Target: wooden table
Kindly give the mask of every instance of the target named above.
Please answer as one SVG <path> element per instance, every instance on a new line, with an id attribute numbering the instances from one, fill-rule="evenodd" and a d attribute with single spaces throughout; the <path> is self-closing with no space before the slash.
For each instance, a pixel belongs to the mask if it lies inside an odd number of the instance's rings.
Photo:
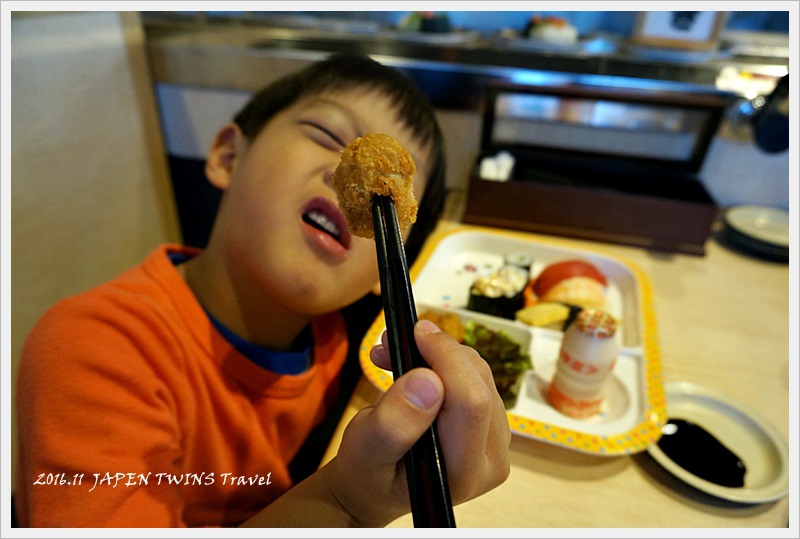
<path id="1" fill-rule="evenodd" d="M 717 390 L 747 405 L 766 418 L 785 440 L 789 441 L 790 387 L 789 343 L 789 265 L 764 261 L 730 250 L 711 238 L 704 257 L 649 252 L 643 249 L 563 238 L 564 247 L 589 248 L 626 260 L 641 267 L 651 280 L 665 383 L 676 381 L 690 381 Z M 683 483 L 660 466 L 647 452 L 628 456 L 606 457 L 586 454 L 514 435 L 510 450 L 512 470 L 508 481 L 490 493 L 454 508 L 458 527 L 568 528 L 573 527 L 737 527 L 786 527 L 789 519 L 789 498 L 757 505 L 744 505 L 715 498 Z M 326 456 L 326 461 L 336 453 L 344 427 L 357 411 L 378 399 L 380 393 L 362 376 Z M 392 522 L 391 527 L 413 527 L 410 514 Z M 436 232 L 448 231 L 459 224 L 453 221 L 442 221 Z"/>

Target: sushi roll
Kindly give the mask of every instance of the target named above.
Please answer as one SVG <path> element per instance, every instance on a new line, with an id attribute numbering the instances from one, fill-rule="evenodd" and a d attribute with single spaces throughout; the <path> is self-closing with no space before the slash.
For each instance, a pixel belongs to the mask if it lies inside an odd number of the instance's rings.
<path id="1" fill-rule="evenodd" d="M 529 253 L 521 251 L 515 251 L 504 254 L 504 259 L 505 265 L 509 265 L 519 267 L 523 269 L 530 274 L 533 263 L 533 257 Z"/>
<path id="2" fill-rule="evenodd" d="M 528 282 L 528 272 L 516 266 L 505 265 L 493 273 L 479 277 L 475 280 L 470 289 L 467 309 L 513 320 L 516 312 L 524 306 L 524 289 Z"/>

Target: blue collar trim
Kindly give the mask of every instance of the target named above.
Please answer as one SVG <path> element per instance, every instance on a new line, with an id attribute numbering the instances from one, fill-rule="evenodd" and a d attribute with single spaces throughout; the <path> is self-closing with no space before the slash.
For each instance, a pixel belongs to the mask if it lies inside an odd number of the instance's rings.
<path id="1" fill-rule="evenodd" d="M 259 366 L 278 374 L 293 375 L 301 374 L 310 368 L 313 345 L 313 339 L 310 329 L 306 328 L 297 339 L 295 350 L 287 352 L 277 352 L 249 342 L 239 336 L 219 322 L 210 312 L 203 307 L 204 311 L 213 325 L 236 350 Z M 169 253 L 170 261 L 176 266 L 189 260 L 190 256 L 179 253 Z"/>

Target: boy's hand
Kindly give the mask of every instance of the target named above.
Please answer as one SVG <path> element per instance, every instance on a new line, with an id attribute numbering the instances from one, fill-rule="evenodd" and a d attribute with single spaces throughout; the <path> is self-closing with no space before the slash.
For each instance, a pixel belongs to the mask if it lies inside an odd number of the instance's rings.
<path id="1" fill-rule="evenodd" d="M 362 525 L 381 526 L 410 511 L 406 477 L 402 463 L 404 455 L 438 415 L 437 428 L 446 466 L 451 496 L 455 505 L 489 491 L 506 480 L 509 473 L 508 449 L 511 435 L 504 406 L 496 390 L 488 364 L 471 348 L 462 345 L 429 321 L 422 320 L 415 326 L 415 336 L 419 350 L 432 369 L 414 369 L 395 381 L 377 404 L 360 412 L 347 427 L 336 459 L 331 463 L 335 468 L 334 494 L 347 511 Z M 382 345 L 372 348 L 371 358 L 378 367 L 390 369 L 385 333 Z"/>

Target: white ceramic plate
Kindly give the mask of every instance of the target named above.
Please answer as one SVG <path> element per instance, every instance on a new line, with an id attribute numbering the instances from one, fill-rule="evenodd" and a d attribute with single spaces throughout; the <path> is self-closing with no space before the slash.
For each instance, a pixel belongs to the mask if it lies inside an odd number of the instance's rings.
<path id="1" fill-rule="evenodd" d="M 748 205 L 733 207 L 726 211 L 724 219 L 726 225 L 749 237 L 777 247 L 789 248 L 789 213 L 784 210 L 763 206 Z"/>
<path id="2" fill-rule="evenodd" d="M 743 487 L 728 487 L 719 485 L 696 476 L 672 461 L 655 443 L 647 447 L 648 453 L 661 465 L 671 473 L 691 486 L 717 497 L 741 503 L 763 503 L 783 498 L 788 494 L 789 484 L 788 468 L 789 464 L 788 449 L 782 438 L 768 422 L 747 406 L 732 399 L 717 391 L 687 382 L 665 384 L 668 419 L 683 419 L 700 426 L 741 458 L 747 469 Z"/>
<path id="3" fill-rule="evenodd" d="M 418 314 L 426 307 L 458 313 L 464 322 L 479 321 L 493 329 L 502 329 L 529 351 L 534 369 L 524 374 L 517 404 L 507 411 L 512 433 L 585 453 L 612 456 L 642 452 L 660 436 L 666 412 L 651 290 L 647 276 L 638 268 L 624 261 L 596 252 L 565 248 L 557 240 L 547 241 L 523 233 L 479 227 L 462 226 L 450 232 L 432 237 L 421 253 L 411 272 Z M 531 327 L 519 322 L 466 310 L 469 288 L 478 275 L 491 272 L 502 265 L 505 253 L 525 252 L 533 257 L 533 275 L 554 261 L 579 258 L 592 262 L 609 280 L 605 309 L 621 322 L 617 334 L 620 350 L 608 396 L 600 414 L 590 419 L 580 420 L 561 414 L 550 405 L 544 395 L 554 372 L 563 332 L 555 330 Z M 362 340 L 360 362 L 365 375 L 379 390 L 386 390 L 392 383 L 392 375 L 374 366 L 369 358 L 369 349 L 380 340 L 385 324 L 382 312 Z"/>

